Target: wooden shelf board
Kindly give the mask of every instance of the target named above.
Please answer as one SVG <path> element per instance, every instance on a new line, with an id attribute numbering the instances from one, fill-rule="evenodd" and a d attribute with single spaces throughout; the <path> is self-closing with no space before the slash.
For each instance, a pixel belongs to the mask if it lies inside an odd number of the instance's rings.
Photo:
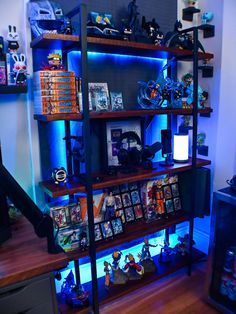
<path id="1" fill-rule="evenodd" d="M 120 118 L 135 117 L 150 116 L 166 114 L 186 115 L 190 115 L 194 112 L 193 111 L 192 109 L 159 109 L 155 110 L 130 110 L 110 112 L 91 112 L 90 114 L 90 118 L 93 119 L 105 119 Z M 62 114 L 40 115 L 34 115 L 34 119 L 39 121 L 46 122 L 61 120 L 69 120 L 74 121 L 83 119 L 83 115 L 81 113 L 73 114 L 68 113 L 66 114 Z M 212 112 L 213 110 L 210 108 L 206 108 L 202 109 L 198 109 L 199 114 L 207 114 Z"/>
<path id="2" fill-rule="evenodd" d="M 157 58 L 165 58 L 174 56 L 188 59 L 190 60 L 193 55 L 192 51 L 174 48 L 162 47 L 156 46 L 152 44 L 124 41 L 126 40 L 119 40 L 103 38 L 93 37 L 88 37 L 87 40 L 88 47 L 88 51 L 95 52 L 129 55 L 150 57 Z M 54 48 L 66 50 L 80 50 L 80 36 L 57 34 L 53 34 L 45 33 L 34 39 L 31 43 L 31 48 Z M 199 59 L 211 59 L 215 56 L 210 53 L 206 53 L 198 52 Z"/>
<path id="3" fill-rule="evenodd" d="M 172 260 L 168 263 L 159 263 L 159 254 L 153 257 L 155 263 L 157 267 L 156 273 L 150 273 L 144 274 L 143 278 L 139 280 L 129 281 L 124 285 L 112 285 L 109 289 L 105 289 L 105 277 L 98 278 L 98 284 L 100 304 L 105 304 L 121 297 L 127 295 L 131 292 L 141 288 L 170 274 L 186 266 L 188 262 L 188 257 L 177 254 L 170 256 Z M 72 314 L 79 313 L 88 313 L 89 307 L 81 309 L 73 309 L 66 304 L 62 297 L 58 293 L 58 306 L 62 313 Z M 193 261 L 197 261 L 205 257 L 205 254 L 194 248 L 193 249 Z M 91 281 L 83 285 L 86 291 L 92 291 Z M 91 296 L 90 294 L 90 300 Z M 91 299 L 90 303 L 91 304 Z"/>
<path id="4" fill-rule="evenodd" d="M 93 183 L 93 190 L 100 189 L 112 186 L 139 181 L 153 177 L 167 174 L 171 174 L 180 172 L 188 170 L 192 168 L 192 161 L 189 157 L 189 161 L 185 163 L 176 163 L 172 166 L 167 167 L 161 166 L 157 163 L 154 165 L 155 169 L 151 170 L 138 169 L 137 172 L 129 173 L 130 174 L 119 173 L 115 176 L 111 176 L 103 174 L 96 174 L 95 177 L 99 176 L 102 178 L 101 182 Z M 48 180 L 39 183 L 44 192 L 48 194 L 51 197 L 57 197 L 61 196 L 74 194 L 80 192 L 85 192 L 85 187 L 78 178 L 74 177 L 69 178 L 66 184 L 55 184 L 53 180 Z M 196 167 L 201 167 L 206 166 L 211 164 L 211 161 L 203 159 L 197 159 Z"/>
<path id="5" fill-rule="evenodd" d="M 14 86 L 0 85 L 0 94 L 12 94 L 27 93 L 27 86 Z"/>
<path id="6" fill-rule="evenodd" d="M 110 248 L 118 246 L 124 243 L 127 243 L 135 239 L 149 235 L 178 224 L 188 220 L 188 216 L 185 212 L 181 210 L 171 215 L 170 214 L 168 218 L 164 218 L 147 223 L 145 220 L 136 221 L 132 223 L 127 223 L 124 227 L 126 231 L 122 234 L 109 240 L 96 243 L 96 251 L 98 252 L 106 250 Z M 69 260 L 73 260 L 81 258 L 89 255 L 88 249 L 85 251 L 78 251 L 70 252 L 66 253 Z"/>

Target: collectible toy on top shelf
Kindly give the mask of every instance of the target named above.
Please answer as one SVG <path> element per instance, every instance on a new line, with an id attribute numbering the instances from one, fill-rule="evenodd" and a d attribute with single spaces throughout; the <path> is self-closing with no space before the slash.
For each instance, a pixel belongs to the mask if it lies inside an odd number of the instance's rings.
<path id="1" fill-rule="evenodd" d="M 178 239 L 179 243 L 177 243 L 175 247 L 175 251 L 183 256 L 187 255 L 188 254 L 189 242 L 189 234 L 185 234 L 183 237 L 179 236 Z M 192 245 L 195 245 L 195 241 L 193 239 L 192 241 Z"/>
<path id="2" fill-rule="evenodd" d="M 193 40 L 191 35 L 187 33 L 183 33 L 181 32 L 182 26 L 182 24 L 180 20 L 178 20 L 175 22 L 174 29 L 172 32 L 168 32 L 165 36 L 163 40 L 163 45 L 167 47 L 177 48 L 182 49 L 193 50 Z M 205 51 L 202 45 L 198 39 L 197 45 L 198 49 L 200 49 L 204 54 L 205 52 Z"/>
<path id="3" fill-rule="evenodd" d="M 126 254 L 125 261 L 124 271 L 127 275 L 129 280 L 137 280 L 141 279 L 144 273 L 144 271 L 143 266 L 135 262 L 134 256 L 130 253 L 127 256 Z"/>
<path id="4" fill-rule="evenodd" d="M 65 297 L 66 303 L 75 308 L 78 307 L 80 308 L 89 305 L 89 301 L 88 296 L 89 298 L 89 292 L 85 291 L 82 285 L 76 285 L 75 283 L 74 276 L 72 270 L 71 270 L 68 275 L 65 279 L 61 287 L 61 294 L 64 299 Z"/>
<path id="5" fill-rule="evenodd" d="M 173 248 L 170 247 L 170 243 L 166 240 L 164 240 L 164 245 L 161 245 L 161 249 L 159 257 L 159 262 L 162 263 L 169 263 L 171 261 L 171 257 L 170 256 L 177 253 L 176 252 Z"/>
<path id="6" fill-rule="evenodd" d="M 32 1 L 28 2 L 28 18 L 30 23 L 33 36 L 35 38 L 45 33 L 51 33 L 55 34 L 63 32 L 61 30 L 64 24 L 64 15 L 60 4 L 53 1 L 42 0 L 40 1 Z"/>
<path id="7" fill-rule="evenodd" d="M 201 12 L 200 11 L 200 9 L 196 8 L 195 5 L 197 2 L 197 0 L 184 0 L 185 4 L 186 2 L 187 8 L 183 9 L 182 19 L 188 21 L 193 21 L 193 14 Z"/>
<path id="8" fill-rule="evenodd" d="M 143 242 L 144 242 L 141 253 L 138 254 L 139 259 L 140 257 L 139 263 L 144 269 L 144 273 L 146 273 L 155 272 L 156 268 L 156 266 L 151 256 L 150 251 L 150 247 L 157 247 L 157 245 L 154 245 L 150 244 L 148 239 L 146 237 Z"/>
<path id="9" fill-rule="evenodd" d="M 44 70 L 64 70 L 64 67 L 62 63 L 62 58 L 61 54 L 57 53 L 50 53 L 47 58 L 48 60 L 48 68 L 44 68 Z"/>
<path id="10" fill-rule="evenodd" d="M 89 36 L 106 37 L 106 38 L 121 39 L 122 37 L 119 31 L 115 28 L 113 23 L 112 20 L 112 15 L 107 13 L 103 14 L 102 14 L 95 12 L 90 12 L 88 16 L 87 27 L 87 33 Z"/>
<path id="11" fill-rule="evenodd" d="M 153 42 L 156 46 L 160 46 L 162 45 L 162 41 L 164 37 L 164 34 L 159 30 L 160 28 L 159 24 L 155 21 L 155 18 L 152 19 L 152 21 L 146 22 L 146 20 L 144 16 L 142 18 L 142 27 L 146 32 L 148 36 L 149 39 L 150 37 L 152 44 Z"/>
<path id="12" fill-rule="evenodd" d="M 19 42 L 18 44 L 19 39 L 19 35 L 17 31 L 16 30 L 16 26 L 13 26 L 9 25 L 8 27 L 9 31 L 7 37 L 8 45 L 8 49 L 9 53 L 16 53 L 19 48 Z"/>
<path id="13" fill-rule="evenodd" d="M 201 16 L 201 20 L 202 24 L 206 24 L 212 21 L 212 20 L 214 16 L 215 15 L 211 12 L 204 12 Z"/>
<path id="14" fill-rule="evenodd" d="M 127 276 L 122 270 L 119 266 L 120 258 L 121 260 L 122 252 L 120 251 L 114 251 L 112 254 L 113 261 L 111 265 L 112 274 L 111 275 L 111 282 L 114 284 L 124 284 L 128 281 L 128 277 Z"/>

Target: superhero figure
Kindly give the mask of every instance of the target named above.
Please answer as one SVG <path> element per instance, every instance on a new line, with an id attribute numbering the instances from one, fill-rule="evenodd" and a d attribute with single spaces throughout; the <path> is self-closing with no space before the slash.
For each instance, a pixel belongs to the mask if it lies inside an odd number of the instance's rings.
<path id="1" fill-rule="evenodd" d="M 140 257 L 140 262 L 142 262 L 142 261 L 147 259 L 152 260 L 152 259 L 149 248 L 152 247 L 157 247 L 157 245 L 155 245 L 149 244 L 149 241 L 146 237 L 144 240 L 144 244 L 142 248 L 141 259 Z"/>

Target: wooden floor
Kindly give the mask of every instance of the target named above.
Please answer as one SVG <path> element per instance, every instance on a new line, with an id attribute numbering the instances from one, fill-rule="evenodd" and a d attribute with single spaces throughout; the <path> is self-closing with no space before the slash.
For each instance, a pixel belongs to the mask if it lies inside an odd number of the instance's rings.
<path id="1" fill-rule="evenodd" d="M 204 301 L 204 289 L 206 273 L 206 263 L 201 262 L 194 265 L 192 274 L 189 278 L 186 269 L 182 269 L 171 275 L 131 293 L 115 301 L 101 306 L 100 309 L 100 313 L 105 314 L 179 314 L 177 313 L 186 314 L 210 314 L 221 313 Z"/>

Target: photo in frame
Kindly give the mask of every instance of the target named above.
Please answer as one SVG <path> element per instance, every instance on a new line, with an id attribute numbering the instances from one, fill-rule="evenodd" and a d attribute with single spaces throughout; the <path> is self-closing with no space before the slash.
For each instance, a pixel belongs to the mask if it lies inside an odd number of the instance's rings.
<path id="1" fill-rule="evenodd" d="M 179 190 L 178 183 L 173 183 L 175 184 L 171 184 L 171 189 L 173 198 L 174 197 L 178 197 L 179 195 Z"/>
<path id="2" fill-rule="evenodd" d="M 121 92 L 110 92 L 111 106 L 112 111 L 120 111 L 124 109 L 123 103 L 123 99 L 122 94 Z"/>
<path id="3" fill-rule="evenodd" d="M 125 214 L 124 209 L 121 209 L 116 211 L 116 216 L 120 218 L 121 218 L 123 224 L 125 224 L 126 220 L 125 219 Z"/>
<path id="4" fill-rule="evenodd" d="M 96 242 L 97 242 L 103 239 L 102 233 L 100 225 L 100 223 L 98 223 L 94 225 L 95 243 Z"/>
<path id="5" fill-rule="evenodd" d="M 90 82 L 88 83 L 89 101 L 89 110 L 102 111 L 109 111 L 110 109 L 110 100 L 109 96 L 108 85 L 107 83 L 94 82 Z"/>
<path id="6" fill-rule="evenodd" d="M 174 206 L 175 211 L 178 211 L 182 209 L 180 197 L 175 197 L 177 198 L 173 198 Z"/>
<path id="7" fill-rule="evenodd" d="M 143 219 L 144 216 L 143 211 L 141 204 L 137 205 L 134 206 L 134 210 L 135 218 L 136 220 Z"/>
<path id="8" fill-rule="evenodd" d="M 111 222 L 113 230 L 114 235 L 116 235 L 120 234 L 124 232 L 122 220 L 120 217 L 116 217 L 118 218 L 111 220 Z"/>
<path id="9" fill-rule="evenodd" d="M 106 155 L 107 165 L 105 166 L 119 166 L 118 155 L 118 154 L 119 148 L 118 150 L 117 144 L 122 134 L 126 132 L 131 131 L 135 132 L 141 140 L 141 123 L 139 119 L 134 120 L 110 121 L 106 123 Z M 133 142 L 135 143 L 130 143 L 130 147 L 137 147 L 137 143 Z M 128 147 L 124 147 L 122 148 L 126 148 Z"/>
<path id="10" fill-rule="evenodd" d="M 135 216 L 134 211 L 132 207 L 128 207 L 124 209 L 126 222 L 130 222 L 135 221 Z"/>
<path id="11" fill-rule="evenodd" d="M 111 221 L 105 221 L 100 223 L 102 234 L 104 239 L 107 239 L 113 237 L 113 233 L 112 228 Z"/>

